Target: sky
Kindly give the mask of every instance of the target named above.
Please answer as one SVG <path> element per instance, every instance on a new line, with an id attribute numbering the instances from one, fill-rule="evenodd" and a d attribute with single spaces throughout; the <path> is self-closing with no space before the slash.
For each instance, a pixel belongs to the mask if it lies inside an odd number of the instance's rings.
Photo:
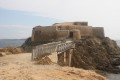
<path id="1" fill-rule="evenodd" d="M 88 21 L 89 25 L 95 27 L 104 27 L 105 33 L 105 35 L 113 39 L 117 39 L 116 40 L 120 39 L 120 23 L 119 25 L 120 17 L 120 4 L 119 6 L 120 1 L 118 0 L 0 0 L 0 39 L 16 39 L 26 38 L 30 36 L 31 36 L 31 32 L 33 27 L 39 25 L 51 25 L 55 23 L 61 22 L 82 21 Z"/>

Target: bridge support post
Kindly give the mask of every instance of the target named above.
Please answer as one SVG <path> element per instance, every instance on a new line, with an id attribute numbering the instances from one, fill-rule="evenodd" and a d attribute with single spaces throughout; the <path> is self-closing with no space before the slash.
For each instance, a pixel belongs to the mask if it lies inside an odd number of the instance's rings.
<path id="1" fill-rule="evenodd" d="M 70 49 L 66 51 L 66 64 L 67 66 L 71 66 L 71 61 L 73 50 L 74 49 Z"/>
<path id="2" fill-rule="evenodd" d="M 65 64 L 64 61 L 64 55 L 65 57 L 64 52 L 62 52 L 57 54 L 58 55 L 58 59 L 57 63 L 62 66 Z"/>
<path id="3" fill-rule="evenodd" d="M 71 49 L 67 50 L 68 51 L 58 53 L 58 62 L 57 63 L 62 66 L 66 66 L 64 65 L 69 66 L 71 66 L 71 60 L 73 52 L 73 49 Z"/>

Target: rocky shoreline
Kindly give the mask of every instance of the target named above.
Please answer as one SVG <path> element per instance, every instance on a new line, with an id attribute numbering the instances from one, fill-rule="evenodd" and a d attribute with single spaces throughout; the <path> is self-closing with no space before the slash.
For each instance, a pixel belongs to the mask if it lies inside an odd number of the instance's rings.
<path id="1" fill-rule="evenodd" d="M 93 38 L 84 39 L 74 42 L 76 43 L 76 47 L 73 54 L 74 54 L 72 60 L 72 66 L 74 67 L 87 69 L 90 70 L 88 69 L 92 70 L 90 69 L 95 70 L 100 70 L 108 72 L 118 74 L 116 73 L 120 73 L 120 68 L 118 67 L 120 64 L 120 49 L 114 40 L 111 40 L 111 39 L 107 37 L 103 39 Z"/>

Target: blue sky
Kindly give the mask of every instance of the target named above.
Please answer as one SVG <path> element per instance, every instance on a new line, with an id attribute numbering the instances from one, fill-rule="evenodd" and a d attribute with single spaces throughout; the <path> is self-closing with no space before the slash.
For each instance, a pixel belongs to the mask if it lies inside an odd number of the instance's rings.
<path id="1" fill-rule="evenodd" d="M 0 24 L 3 25 L 7 24 L 8 25 L 30 25 L 31 26 L 32 25 L 33 26 L 42 24 L 40 25 L 50 25 L 56 22 L 62 21 L 63 20 L 58 20 L 53 18 L 38 16 L 33 14 L 33 15 L 29 12 L 22 11 L 10 10 L 0 8 Z"/>
<path id="2" fill-rule="evenodd" d="M 39 25 L 51 25 L 54 23 L 60 22 L 75 21 L 88 21 L 90 26 L 97 27 L 104 27 L 105 31 L 105 35 L 113 39 L 120 39 L 120 4 L 119 6 L 120 0 L 0 0 L 0 39 L 3 38 L 26 38 L 30 36 L 31 36 L 31 31 L 34 26 Z"/>
<path id="3" fill-rule="evenodd" d="M 18 38 L 16 39 L 26 38 L 30 36 L 31 36 L 31 32 L 33 27 L 39 25 L 44 25 L 42 26 L 51 25 L 57 22 L 62 22 L 62 20 L 54 19 L 55 18 L 44 17 L 32 14 L 29 12 L 22 11 L 10 10 L 5 9 L 1 8 L 0 9 L 0 29 L 1 27 L 0 32 L 0 39 L 7 39 L 5 38 L 10 39 L 14 39 Z"/>

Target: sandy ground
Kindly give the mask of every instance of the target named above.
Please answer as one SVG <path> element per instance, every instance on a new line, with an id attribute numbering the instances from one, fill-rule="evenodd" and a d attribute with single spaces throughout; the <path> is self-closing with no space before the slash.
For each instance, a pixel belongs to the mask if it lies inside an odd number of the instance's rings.
<path id="1" fill-rule="evenodd" d="M 62 67 L 54 63 L 55 64 L 47 65 L 37 65 L 33 64 L 33 62 L 31 60 L 31 54 L 29 53 L 23 53 L 23 54 L 7 55 L 3 57 L 0 57 L 0 80 L 105 80 L 107 79 L 97 74 L 93 71 L 88 71 L 81 69 L 74 68 L 68 67 Z M 49 57 L 53 59 L 53 62 L 56 62 L 56 60 L 54 59 L 56 55 L 52 56 Z"/>

